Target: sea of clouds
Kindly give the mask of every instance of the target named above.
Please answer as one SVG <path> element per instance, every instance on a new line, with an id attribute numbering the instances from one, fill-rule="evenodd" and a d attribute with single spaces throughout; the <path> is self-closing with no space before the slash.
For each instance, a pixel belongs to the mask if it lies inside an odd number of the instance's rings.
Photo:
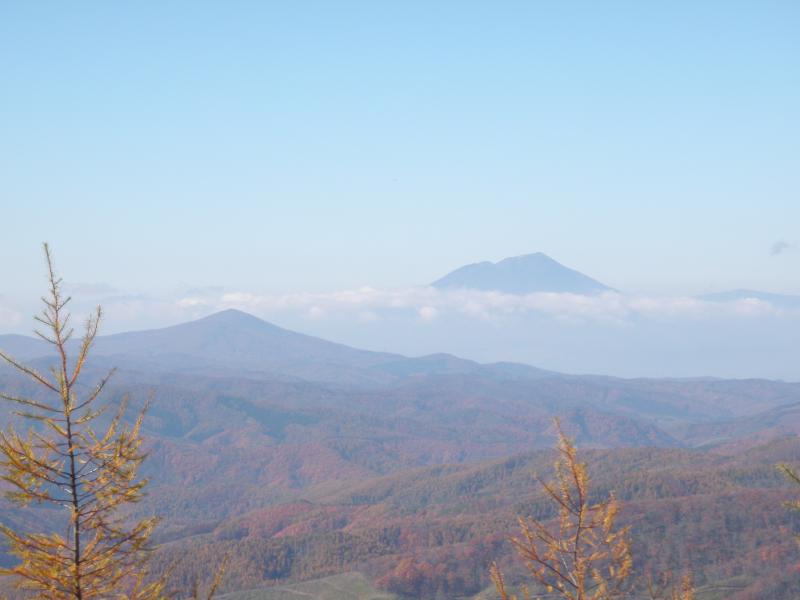
<path id="1" fill-rule="evenodd" d="M 265 293 L 209 287 L 162 295 L 128 294 L 98 286 L 82 285 L 69 288 L 75 297 L 72 307 L 78 317 L 102 303 L 105 315 L 103 333 L 155 328 L 197 319 L 225 309 L 238 309 L 287 328 L 361 348 L 413 355 L 447 352 L 485 362 L 504 360 L 522 362 L 565 372 L 588 372 L 618 375 L 760 377 L 800 380 L 800 354 L 796 340 L 800 338 L 800 310 L 753 298 L 721 302 L 686 296 L 658 296 L 608 292 L 596 295 L 561 293 L 538 293 L 519 295 L 477 290 L 444 290 L 426 286 L 395 289 L 368 287 L 328 292 Z M 29 333 L 34 324 L 30 318 L 39 307 L 0 296 L 0 333 Z"/>
<path id="2" fill-rule="evenodd" d="M 482 319 L 489 319 L 534 313 L 565 319 L 624 321 L 636 317 L 683 317 L 695 319 L 722 317 L 756 317 L 788 315 L 795 312 L 752 297 L 730 302 L 712 302 L 690 297 L 654 297 L 607 292 L 597 295 L 584 295 L 569 293 L 536 293 L 521 295 L 475 290 L 444 290 L 431 287 L 417 287 L 401 289 L 382 289 L 363 287 L 358 289 L 324 293 L 260 294 L 249 292 L 225 292 L 215 296 L 203 295 L 187 295 L 176 300 L 178 306 L 188 310 L 217 310 L 234 308 L 260 315 L 293 312 L 315 319 L 331 315 L 350 314 L 358 318 L 378 319 L 390 313 L 412 313 L 420 319 L 431 320 L 447 314 L 457 314 Z"/>

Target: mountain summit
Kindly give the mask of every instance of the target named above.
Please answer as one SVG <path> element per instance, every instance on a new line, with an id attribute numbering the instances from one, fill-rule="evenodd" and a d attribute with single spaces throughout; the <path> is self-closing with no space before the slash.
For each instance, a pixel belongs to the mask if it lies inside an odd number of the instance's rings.
<path id="1" fill-rule="evenodd" d="M 285 329 L 246 313 L 230 309 L 197 320 L 157 329 L 121 333 L 98 337 L 93 348 L 94 364 L 118 366 L 123 369 L 145 372 L 171 372 L 282 378 L 345 382 L 382 380 L 394 378 L 382 372 L 372 373 L 373 368 L 407 359 L 400 355 L 362 350 Z M 53 357 L 53 347 L 39 339 L 16 335 L 0 335 L 0 348 L 26 360 Z"/>
<path id="2" fill-rule="evenodd" d="M 596 294 L 613 289 L 579 272 L 564 266 L 541 252 L 536 253 L 507 258 L 495 263 L 485 261 L 464 266 L 448 274 L 430 285 L 439 288 L 462 288 L 499 291 L 512 294 L 523 294 L 539 292 L 565 292 L 579 294 Z"/>

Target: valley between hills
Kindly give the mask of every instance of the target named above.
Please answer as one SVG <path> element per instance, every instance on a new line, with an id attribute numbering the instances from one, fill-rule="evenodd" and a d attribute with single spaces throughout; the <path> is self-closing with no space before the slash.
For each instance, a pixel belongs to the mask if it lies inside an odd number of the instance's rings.
<path id="1" fill-rule="evenodd" d="M 638 573 L 693 570 L 699 598 L 741 600 L 797 598 L 800 593 L 795 567 L 800 561 L 793 534 L 800 522 L 783 504 L 798 495 L 774 465 L 800 462 L 800 384 L 766 380 L 680 379 L 631 379 L 555 373 L 515 363 L 482 364 L 443 354 L 415 358 L 360 350 L 286 330 L 241 312 L 230 310 L 174 327 L 100 337 L 94 349 L 86 385 L 112 365 L 119 369 L 106 393 L 113 404 L 128 396 L 134 409 L 153 397 L 144 428 L 150 455 L 143 468 L 150 481 L 147 498 L 135 508 L 135 515 L 158 515 L 156 570 L 172 568 L 179 583 L 206 577 L 221 556 L 231 557 L 222 591 L 226 600 L 385 598 L 491 598 L 487 565 L 497 559 L 513 576 L 518 574 L 507 539 L 520 515 L 552 516 L 534 474 L 549 478 L 553 457 L 553 417 L 559 417 L 587 463 L 598 499 L 613 491 L 623 503 L 620 520 L 631 528 Z M 0 335 L 1 349 L 42 368 L 52 360 L 43 344 L 29 337 Z M 31 529 L 59 522 L 63 515 L 49 509 L 25 510 L 3 504 L 5 523 Z M 0 369 L 0 389 L 36 396 L 38 392 L 6 368 Z"/>

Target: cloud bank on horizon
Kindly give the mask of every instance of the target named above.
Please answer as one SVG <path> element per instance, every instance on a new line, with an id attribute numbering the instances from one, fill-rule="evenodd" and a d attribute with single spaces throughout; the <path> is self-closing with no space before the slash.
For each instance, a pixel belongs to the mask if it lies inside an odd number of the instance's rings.
<path id="1" fill-rule="evenodd" d="M 231 308 L 251 313 L 267 320 L 287 317 L 316 321 L 328 318 L 372 321 L 401 318 L 429 322 L 450 316 L 455 316 L 487 321 L 505 320 L 532 315 L 579 323 L 598 322 L 622 325 L 645 319 L 668 319 L 694 321 L 735 318 L 740 319 L 800 319 L 800 297 L 797 306 L 788 306 L 753 296 L 722 300 L 715 300 L 686 296 L 652 296 L 607 292 L 591 295 L 562 292 L 542 292 L 520 294 L 468 289 L 441 289 L 425 286 L 396 289 L 382 289 L 366 286 L 357 289 L 328 292 L 258 293 L 249 291 L 197 290 L 171 297 L 157 297 L 141 294 L 121 294 L 92 299 L 76 298 L 75 310 L 80 313 L 99 303 L 103 306 L 107 317 L 107 328 L 113 332 L 175 323 L 200 317 Z M 0 328 L 16 331 L 25 324 L 24 307 L 5 303 L 0 297 Z"/>
<path id="2" fill-rule="evenodd" d="M 133 294 L 77 299 L 73 309 L 77 318 L 94 304 L 102 304 L 107 318 L 103 333 L 161 327 L 191 320 L 234 307 L 287 328 L 361 348 L 418 355 L 446 352 L 483 362 L 506 361 L 522 362 L 557 371 L 622 376 L 689 376 L 758 377 L 800 380 L 800 372 L 793 358 L 800 329 L 800 307 L 782 306 L 777 302 L 735 294 L 725 301 L 688 297 L 660 297 L 608 292 L 593 295 L 547 292 L 524 294 L 421 286 L 399 289 L 368 287 L 323 293 L 264 293 L 206 288 L 163 297 Z M 0 332 L 30 333 L 35 306 L 11 304 L 5 296 L 0 299 Z"/>
<path id="3" fill-rule="evenodd" d="M 562 319 L 614 321 L 621 322 L 637 318 L 682 318 L 697 319 L 723 317 L 774 317 L 800 315 L 800 311 L 782 307 L 757 298 L 745 298 L 724 302 L 709 301 L 691 297 L 663 297 L 632 295 L 615 292 L 587 295 L 564 292 L 539 292 L 527 294 L 511 294 L 502 292 L 467 289 L 438 289 L 431 287 L 417 287 L 402 289 L 363 288 L 325 293 L 261 294 L 246 292 L 229 292 L 210 297 L 191 295 L 176 300 L 177 306 L 184 309 L 213 311 L 234 308 L 262 316 L 290 312 L 316 319 L 329 315 L 351 315 L 359 318 L 378 319 L 389 313 L 413 315 L 423 320 L 431 320 L 443 315 L 454 314 L 482 319 L 492 319 L 535 313 Z"/>
<path id="4" fill-rule="evenodd" d="M 382 289 L 369 287 L 326 293 L 261 294 L 244 291 L 187 295 L 178 300 L 179 305 L 188 308 L 237 308 L 259 314 L 269 314 L 282 311 L 300 312 L 311 318 L 320 318 L 327 314 L 354 314 L 360 318 L 375 320 L 393 312 L 410 313 L 427 322 L 450 313 L 487 320 L 535 313 L 560 319 L 613 321 L 622 322 L 637 318 L 678 318 L 753 317 L 776 316 L 786 313 L 786 306 L 800 309 L 800 298 L 785 297 L 739 290 L 722 297 L 655 297 L 625 294 L 563 265 L 540 251 L 493 262 L 486 261 L 462 266 L 427 286 L 418 286 L 401 289 Z"/>
<path id="5" fill-rule="evenodd" d="M 326 292 L 264 293 L 245 289 L 226 289 L 221 286 L 194 287 L 173 295 L 151 295 L 126 293 L 103 282 L 64 283 L 65 292 L 76 295 L 79 308 L 87 309 L 98 303 L 104 305 L 113 331 L 176 323 L 231 308 L 249 312 L 266 319 L 286 318 L 319 321 L 326 319 L 369 321 L 398 318 L 429 322 L 453 316 L 489 321 L 533 315 L 578 323 L 600 322 L 614 324 L 627 324 L 646 319 L 711 320 L 718 319 L 791 318 L 800 316 L 800 296 L 786 296 L 746 290 L 737 290 L 701 296 L 654 296 L 621 292 L 559 263 L 540 251 L 493 262 L 474 263 L 457 268 L 429 285 L 400 288 L 363 287 Z M 23 309 L 0 296 L 0 327 L 11 328 L 20 326 Z M 772 247 L 772 254 L 780 254 L 793 246 L 781 240 Z"/>
<path id="6" fill-rule="evenodd" d="M 501 260 L 465 265 L 429 285 L 395 288 L 366 286 L 325 292 L 266 293 L 251 289 L 226 289 L 220 286 L 195 287 L 173 294 L 148 295 L 126 293 L 101 283 L 64 284 L 76 297 L 75 312 L 88 311 L 95 304 L 103 304 L 107 317 L 105 333 L 165 326 L 198 318 L 226 309 L 239 309 L 288 328 L 358 347 L 417 355 L 446 352 L 486 362 L 501 360 L 524 362 L 555 370 L 634 376 L 708 375 L 798 378 L 800 374 L 791 359 L 800 327 L 800 297 L 745 290 L 735 290 L 698 296 L 632 294 L 619 291 L 566 267 L 540 252 Z M 24 307 L 0 296 L 0 329 L 20 331 L 26 323 Z"/>

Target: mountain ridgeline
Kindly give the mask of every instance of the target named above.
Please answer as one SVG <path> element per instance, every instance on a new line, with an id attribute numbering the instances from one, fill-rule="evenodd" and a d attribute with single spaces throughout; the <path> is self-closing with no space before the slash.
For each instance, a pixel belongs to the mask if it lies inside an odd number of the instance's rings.
<path id="1" fill-rule="evenodd" d="M 646 533 L 635 540 L 645 564 L 680 569 L 682 541 L 710 545 L 697 564 L 700 585 L 732 587 L 731 599 L 792 598 L 797 589 L 789 584 L 775 592 L 776 569 L 792 560 L 792 546 L 774 525 L 793 522 L 780 504 L 791 496 L 773 463 L 800 460 L 800 385 L 776 381 L 701 379 L 629 379 L 561 374 L 515 363 L 483 364 L 444 354 L 416 357 L 360 350 L 284 329 L 242 312 L 230 310 L 179 326 L 99 337 L 86 375 L 98 375 L 112 364 L 119 370 L 106 392 L 113 404 L 128 394 L 137 405 L 154 395 L 145 425 L 151 453 L 144 467 L 151 482 L 148 496 L 135 513 L 161 515 L 159 564 L 167 568 L 177 556 L 188 557 L 178 569 L 182 577 L 205 576 L 212 556 L 235 556 L 225 590 L 233 598 L 274 598 L 277 590 L 327 590 L 345 580 L 360 591 L 342 597 L 466 598 L 488 588 L 487 563 L 510 552 L 504 540 L 517 515 L 545 509 L 532 471 L 545 472 L 552 460 L 553 416 L 560 416 L 566 430 L 588 454 L 593 475 L 602 489 L 618 491 L 632 520 L 648 514 Z M 45 343 L 22 336 L 0 336 L 1 349 L 44 369 L 54 359 Z M 2 512 L 8 523 L 42 523 L 60 516 L 37 508 L 37 517 L 3 504 Z M 736 543 L 715 530 L 714 510 L 737 519 Z M 0 390 L 33 393 L 10 369 L 0 368 Z M 652 544 L 659 526 L 671 537 L 662 556 Z M 757 557 L 767 549 L 781 559 L 762 569 Z M 695 529 L 669 519 L 675 510 L 689 511 L 684 517 Z M 338 579 L 299 583 L 335 575 Z"/>
<path id="2" fill-rule="evenodd" d="M 537 252 L 524 255 L 506 258 L 496 262 L 485 261 L 462 266 L 431 283 L 432 287 L 444 290 L 478 290 L 520 295 L 536 293 L 564 293 L 591 296 L 608 292 L 620 292 L 615 289 L 578 271 L 565 266 L 543 253 Z M 744 289 L 736 289 L 698 295 L 694 298 L 706 302 L 720 303 L 741 302 L 758 302 L 770 305 L 777 309 L 800 310 L 800 295 L 783 294 Z"/>
<path id="3" fill-rule="evenodd" d="M 380 419 L 422 419 L 430 426 L 462 426 L 477 430 L 504 430 L 495 439 L 524 451 L 532 445 L 547 446 L 552 438 L 535 439 L 533 432 L 546 431 L 552 415 L 567 415 L 579 442 L 598 447 L 649 445 L 665 446 L 720 446 L 731 440 L 722 431 L 740 441 L 741 436 L 761 439 L 757 423 L 769 424 L 783 433 L 793 433 L 795 407 L 800 401 L 800 384 L 764 380 L 676 379 L 626 379 L 589 375 L 567 375 L 516 363 L 479 363 L 443 353 L 413 358 L 395 354 L 361 350 L 287 330 L 237 310 L 227 310 L 198 320 L 166 328 L 98 337 L 93 353 L 93 367 L 98 370 L 114 364 L 119 370 L 119 385 L 173 386 L 204 390 L 243 389 L 248 403 L 262 402 L 257 389 L 278 388 L 289 390 L 281 403 L 286 408 L 324 408 L 332 420 L 341 411 L 351 410 Z M 12 335 L 0 337 L 0 348 L 22 359 L 45 365 L 50 360 L 48 344 L 34 338 Z M 0 370 L 3 380 L 13 377 L 10 371 Z M 778 411 L 783 419 L 771 418 Z"/>
<path id="4" fill-rule="evenodd" d="M 576 294 L 591 295 L 614 290 L 604 284 L 561 264 L 541 252 L 531 254 L 507 258 L 495 263 L 486 261 L 463 266 L 430 284 L 439 289 L 470 289 L 496 291 L 512 294 L 526 294 L 540 292 L 571 293 Z"/>

